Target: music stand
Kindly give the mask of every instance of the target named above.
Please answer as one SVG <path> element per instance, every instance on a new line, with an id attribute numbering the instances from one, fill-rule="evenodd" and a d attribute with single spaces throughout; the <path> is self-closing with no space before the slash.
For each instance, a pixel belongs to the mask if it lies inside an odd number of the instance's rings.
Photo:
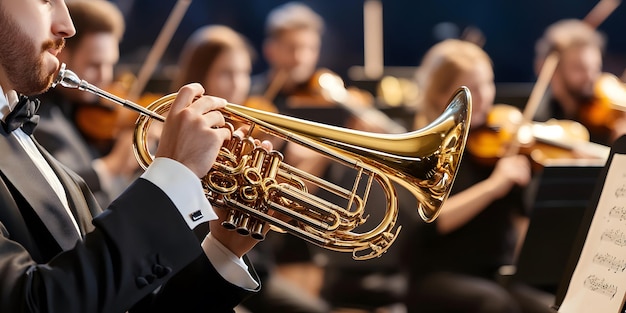
<path id="1" fill-rule="evenodd" d="M 535 177 L 527 189 L 526 199 L 528 206 L 530 221 L 526 236 L 517 261 L 515 274 L 511 277 L 513 281 L 523 283 L 549 292 L 555 293 L 560 282 L 585 211 L 588 206 L 599 175 L 604 164 L 597 163 L 591 164 L 549 164 L 545 166 L 540 174 Z"/>
<path id="2" fill-rule="evenodd" d="M 555 309 L 560 309 L 567 295 L 570 284 L 582 253 L 591 226 L 601 197 L 609 170 L 610 165 L 613 159 L 616 154 L 626 154 L 626 136 L 623 136 L 614 142 L 611 148 L 610 154 L 605 166 L 601 170 L 588 205 L 582 218 L 580 226 L 573 243 L 571 251 L 563 272 L 563 276 L 557 290 L 554 306 Z M 618 312 L 625 312 L 624 304 Z"/>

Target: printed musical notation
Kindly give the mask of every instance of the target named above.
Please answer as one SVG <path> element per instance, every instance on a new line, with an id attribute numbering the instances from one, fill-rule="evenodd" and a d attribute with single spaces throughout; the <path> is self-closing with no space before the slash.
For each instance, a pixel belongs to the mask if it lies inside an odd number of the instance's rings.
<path id="1" fill-rule="evenodd" d="M 560 313 L 610 312 L 615 313 L 620 312 L 626 296 L 626 185 L 626 154 L 616 154 L 613 157 L 605 178 L 603 188 L 595 208 L 595 212 L 591 221 L 583 247 L 564 299 L 559 308 Z"/>
<path id="2" fill-rule="evenodd" d="M 608 253 L 597 253 L 592 260 L 593 263 L 606 267 L 611 271 L 615 273 L 619 272 L 623 272 L 626 268 L 626 260 L 617 257 Z"/>
<path id="3" fill-rule="evenodd" d="M 626 208 L 623 206 L 613 206 L 609 212 L 609 217 L 614 218 L 616 218 L 622 221 L 626 220 Z M 616 196 L 616 198 L 620 198 L 618 197 Z"/>
<path id="4" fill-rule="evenodd" d="M 616 285 L 606 282 L 605 278 L 601 278 L 594 275 L 588 275 L 583 284 L 584 287 L 592 291 L 608 297 L 612 299 L 616 294 L 618 289 Z"/>
<path id="5" fill-rule="evenodd" d="M 619 229 L 605 229 L 600 238 L 601 241 L 607 241 L 612 243 L 618 246 L 622 247 L 626 246 L 626 233 Z"/>

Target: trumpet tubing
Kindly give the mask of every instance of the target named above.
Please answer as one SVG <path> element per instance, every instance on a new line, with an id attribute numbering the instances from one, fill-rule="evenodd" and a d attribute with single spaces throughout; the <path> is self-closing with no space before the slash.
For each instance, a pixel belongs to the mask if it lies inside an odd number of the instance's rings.
<path id="1" fill-rule="evenodd" d="M 314 150 L 335 161 L 356 171 L 354 185 L 350 187 L 339 186 L 283 162 L 283 155 L 276 151 L 268 151 L 257 145 L 247 134 L 242 138 L 235 136 L 223 146 L 212 168 L 202 180 L 206 195 L 214 206 L 229 212 L 222 226 L 262 241 L 264 224 L 269 223 L 272 230 L 290 233 L 326 249 L 343 252 L 351 252 L 354 259 L 363 260 L 380 256 L 393 244 L 401 227 L 395 225 L 398 214 L 398 201 L 393 181 L 410 190 L 418 200 L 418 213 L 424 221 L 431 222 L 437 217 L 454 181 L 467 138 L 471 111 L 471 99 L 469 90 L 461 86 L 453 96 L 448 107 L 440 117 L 425 128 L 404 134 L 385 134 L 371 133 L 331 126 L 258 110 L 230 103 L 221 111 L 229 123 L 246 123 L 249 127 L 248 135 L 257 129 L 265 133 Z M 135 153 L 140 164 L 145 168 L 154 160 L 148 147 L 147 133 L 155 116 L 161 117 L 168 111 L 177 94 L 171 94 L 154 101 L 138 119 L 135 128 Z M 360 232 L 354 231 L 368 219 L 365 209 L 369 193 L 374 182 L 382 189 L 386 202 L 384 218 L 368 231 Z M 75 78 L 69 79 L 61 77 L 56 80 L 67 82 L 63 86 L 101 93 L 97 88 Z M 343 200 L 336 203 L 311 193 L 306 188 L 308 182 Z M 112 99 L 119 104 L 126 105 L 124 99 Z M 64 69 L 62 77 L 74 75 Z"/>

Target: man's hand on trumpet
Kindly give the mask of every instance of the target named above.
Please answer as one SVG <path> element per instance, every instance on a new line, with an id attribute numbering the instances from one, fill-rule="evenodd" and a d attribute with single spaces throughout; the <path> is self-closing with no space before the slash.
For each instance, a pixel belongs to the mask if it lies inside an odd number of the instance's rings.
<path id="1" fill-rule="evenodd" d="M 220 110 L 227 104 L 224 99 L 203 95 L 205 91 L 201 84 L 193 83 L 181 87 L 176 98 L 171 107 L 166 119 L 160 141 L 155 156 L 160 157 L 166 157 L 177 161 L 186 166 L 200 178 L 206 175 L 215 161 L 221 147 L 223 143 L 231 138 L 231 129 L 224 126 L 225 120 Z"/>
<path id="2" fill-rule="evenodd" d="M 227 124 L 220 110 L 227 104 L 224 99 L 204 95 L 205 89 L 199 84 L 194 83 L 183 86 L 179 91 L 167 115 L 155 157 L 166 157 L 177 161 L 186 166 L 200 178 L 204 177 L 212 167 L 224 142 L 230 140 L 232 135 L 230 127 L 223 127 Z M 221 226 L 227 215 L 227 211 L 215 208 L 218 219 L 210 221 L 211 235 L 238 257 L 242 256 L 255 246 L 258 240 L 248 236 L 243 236 L 234 231 L 228 230 Z M 257 144 L 269 151 L 273 150 L 273 145 L 268 141 L 261 142 L 255 139 Z M 247 125 L 235 131 L 240 138 L 245 137 L 243 132 L 247 132 Z M 269 231 L 269 224 L 263 228 L 263 235 Z"/>

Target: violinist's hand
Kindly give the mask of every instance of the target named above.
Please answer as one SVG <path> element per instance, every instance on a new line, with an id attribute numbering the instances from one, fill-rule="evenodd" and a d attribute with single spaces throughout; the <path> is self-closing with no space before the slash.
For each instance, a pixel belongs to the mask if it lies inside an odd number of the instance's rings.
<path id="1" fill-rule="evenodd" d="M 171 158 L 185 165 L 200 178 L 206 175 L 212 166 L 223 143 L 231 138 L 231 129 L 221 127 L 225 125 L 224 117 L 220 111 L 227 104 L 224 99 L 203 95 L 205 91 L 201 84 L 193 83 L 181 87 L 176 98 L 173 103 L 167 117 L 155 156 Z"/>
<path id="2" fill-rule="evenodd" d="M 245 236 L 241 235 L 235 231 L 229 230 L 225 228 L 220 224 L 227 218 L 227 210 L 215 209 L 218 219 L 210 221 L 210 229 L 212 236 L 231 251 L 235 255 L 240 258 L 254 247 L 259 241 L 249 236 Z M 272 144 L 268 141 L 264 141 L 261 143 L 256 139 L 256 144 L 261 144 L 266 150 L 271 151 L 272 149 Z M 266 224 L 261 232 L 266 235 L 270 228 L 270 224 Z M 241 132 L 241 130 L 237 130 L 236 132 Z"/>
<path id="3" fill-rule="evenodd" d="M 513 155 L 515 156 L 504 157 L 499 160 L 498 161 L 489 179 L 493 181 L 495 187 L 494 192 L 498 198 L 505 196 L 515 185 L 521 186 L 525 186 L 529 183 L 531 176 L 531 168 L 530 163 L 527 157 L 522 155 Z"/>

